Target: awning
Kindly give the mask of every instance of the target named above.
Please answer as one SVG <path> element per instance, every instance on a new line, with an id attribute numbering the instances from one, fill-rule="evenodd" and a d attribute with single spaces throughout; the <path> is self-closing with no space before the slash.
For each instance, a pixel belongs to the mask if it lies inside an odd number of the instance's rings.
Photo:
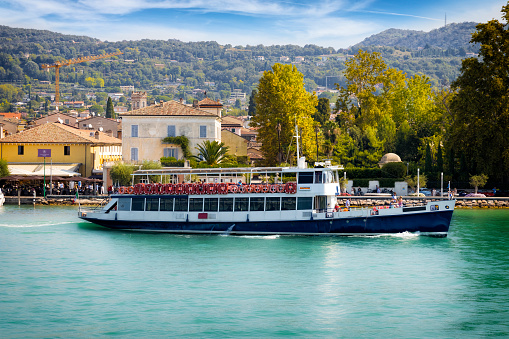
<path id="1" fill-rule="evenodd" d="M 30 164 L 8 164 L 9 171 L 11 175 L 18 176 L 57 176 L 66 177 L 79 176 L 82 174 L 76 171 L 81 167 L 81 163 L 55 164 L 51 164 L 46 163 L 46 165 L 39 163 L 32 163 Z"/>

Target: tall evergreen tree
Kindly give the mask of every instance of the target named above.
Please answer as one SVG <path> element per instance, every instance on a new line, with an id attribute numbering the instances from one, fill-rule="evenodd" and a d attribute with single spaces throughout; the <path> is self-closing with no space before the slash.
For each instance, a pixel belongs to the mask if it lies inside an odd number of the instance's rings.
<path id="1" fill-rule="evenodd" d="M 113 103 L 111 97 L 108 97 L 106 112 L 106 118 L 115 118 L 115 114 L 113 106 Z"/>
<path id="2" fill-rule="evenodd" d="M 256 112 L 256 106 L 255 99 L 257 91 L 255 90 L 252 91 L 249 101 L 248 112 L 249 117 L 250 116 L 255 116 Z"/>
<path id="3" fill-rule="evenodd" d="M 433 170 L 432 158 L 431 153 L 431 149 L 429 143 L 426 144 L 425 159 L 425 172 L 429 175 Z"/>
<path id="4" fill-rule="evenodd" d="M 437 162 L 436 160 L 437 166 L 437 171 L 439 172 L 443 172 L 444 170 L 444 166 L 442 150 L 441 144 L 439 142 L 438 146 L 437 155 L 436 154 Z"/>
<path id="5" fill-rule="evenodd" d="M 318 98 L 317 110 L 315 114 L 313 116 L 314 120 L 320 124 L 323 127 L 326 122 L 329 121 L 331 112 L 329 100 L 328 98 L 320 98 L 319 100 Z"/>

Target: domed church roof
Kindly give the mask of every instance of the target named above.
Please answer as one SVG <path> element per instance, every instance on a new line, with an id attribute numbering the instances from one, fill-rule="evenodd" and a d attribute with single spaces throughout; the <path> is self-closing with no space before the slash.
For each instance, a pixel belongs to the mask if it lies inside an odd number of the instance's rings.
<path id="1" fill-rule="evenodd" d="M 401 159 L 397 154 L 393 153 L 388 153 L 383 156 L 378 164 L 381 168 L 384 164 L 391 162 L 401 162 Z"/>

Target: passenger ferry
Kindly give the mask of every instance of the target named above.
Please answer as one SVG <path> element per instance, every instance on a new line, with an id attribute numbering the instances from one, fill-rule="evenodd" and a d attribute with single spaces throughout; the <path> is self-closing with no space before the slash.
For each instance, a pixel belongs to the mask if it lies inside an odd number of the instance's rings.
<path id="1" fill-rule="evenodd" d="M 165 232 L 185 234 L 277 235 L 375 235 L 408 232 L 417 232 L 422 235 L 446 237 L 455 205 L 455 200 L 434 201 L 410 206 L 395 205 L 366 208 L 336 207 L 337 203 L 345 201 L 346 197 L 340 195 L 339 172 L 340 168 L 327 162 L 315 164 L 315 168 L 307 168 L 304 158 L 300 158 L 297 167 L 248 168 L 225 168 L 195 169 L 187 168 L 137 171 L 133 176 L 133 182 L 141 182 L 128 187 L 120 187 L 107 204 L 92 210 L 79 209 L 79 218 L 113 229 L 135 231 Z"/>

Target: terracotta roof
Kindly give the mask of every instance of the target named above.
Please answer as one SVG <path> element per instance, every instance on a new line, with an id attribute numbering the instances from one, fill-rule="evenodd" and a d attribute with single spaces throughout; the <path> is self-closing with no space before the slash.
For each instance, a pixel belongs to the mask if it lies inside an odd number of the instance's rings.
<path id="1" fill-rule="evenodd" d="M 223 106 L 218 100 L 217 102 L 207 97 L 202 100 L 198 102 L 199 106 L 208 107 L 221 107 Z"/>
<path id="2" fill-rule="evenodd" d="M 185 105 L 180 103 L 176 101 L 169 101 L 167 102 L 159 103 L 132 111 L 120 113 L 121 118 L 123 116 L 204 116 L 217 117 L 217 115 L 203 110 L 198 109 L 194 107 Z"/>
<path id="3" fill-rule="evenodd" d="M 79 121 L 81 123 L 82 123 L 88 120 L 96 119 L 102 120 L 106 120 L 120 124 L 120 122 L 115 119 L 109 118 L 107 118 L 103 116 L 91 116 L 93 117 L 86 118 Z"/>
<path id="4" fill-rule="evenodd" d="M 241 128 L 241 135 L 252 135 L 257 136 L 258 134 L 259 133 L 255 130 L 251 129 Z"/>
<path id="5" fill-rule="evenodd" d="M 222 118 L 221 124 L 222 126 L 231 125 L 238 126 L 242 126 L 243 124 L 241 120 L 234 117 L 228 116 L 226 116 Z"/>
<path id="6" fill-rule="evenodd" d="M 73 143 L 98 144 L 121 145 L 122 143 L 121 139 L 111 137 L 104 133 L 99 132 L 99 139 L 96 139 L 95 136 L 90 136 L 90 131 L 86 130 L 82 130 L 66 125 L 58 123 L 46 123 L 30 129 L 8 136 L 0 140 L 0 143 Z"/>
<path id="7" fill-rule="evenodd" d="M 59 113 L 51 113 L 42 117 L 35 119 L 34 118 L 34 122 L 37 122 L 46 119 L 55 115 L 59 117 L 66 118 L 70 118 L 76 120 L 77 118 L 65 113 L 57 112 Z"/>

